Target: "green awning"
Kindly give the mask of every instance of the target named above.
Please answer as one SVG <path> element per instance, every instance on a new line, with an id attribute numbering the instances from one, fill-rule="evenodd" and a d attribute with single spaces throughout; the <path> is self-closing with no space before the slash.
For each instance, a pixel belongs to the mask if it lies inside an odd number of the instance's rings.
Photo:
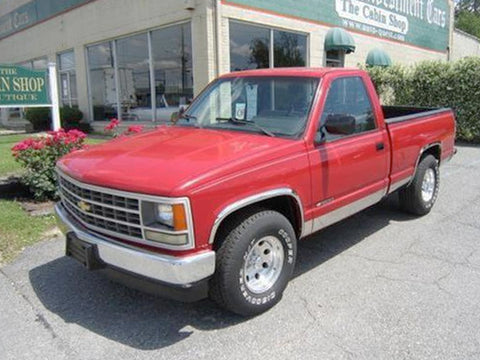
<path id="1" fill-rule="evenodd" d="M 350 53 L 355 51 L 355 43 L 353 38 L 348 32 L 341 28 L 331 28 L 327 33 L 325 39 L 324 47 L 326 51 L 337 50 L 342 50 L 346 52 L 346 53 Z"/>
<path id="2" fill-rule="evenodd" d="M 375 49 L 370 50 L 367 56 L 366 60 L 366 64 L 370 66 L 381 66 L 385 67 L 393 65 L 390 57 L 383 49 L 377 48 L 373 48 Z"/>

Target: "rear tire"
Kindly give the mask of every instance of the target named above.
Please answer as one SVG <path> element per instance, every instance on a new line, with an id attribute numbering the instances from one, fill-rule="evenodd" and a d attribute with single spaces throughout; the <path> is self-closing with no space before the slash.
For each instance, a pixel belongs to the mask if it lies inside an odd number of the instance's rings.
<path id="1" fill-rule="evenodd" d="M 274 306 L 280 299 L 292 275 L 295 263 L 297 249 L 295 232 L 291 224 L 286 217 L 276 211 L 264 210 L 246 216 L 244 220 L 234 225 L 225 238 L 220 240 L 216 255 L 216 270 L 210 285 L 210 297 L 222 307 L 235 313 L 245 316 L 253 316 L 264 312 Z"/>
<path id="2" fill-rule="evenodd" d="M 438 196 L 440 175 L 439 172 L 439 164 L 437 159 L 433 155 L 428 155 L 422 158 L 418 166 L 412 182 L 409 186 L 399 191 L 399 195 L 400 205 L 403 210 L 416 215 L 424 215 L 430 212 Z"/>

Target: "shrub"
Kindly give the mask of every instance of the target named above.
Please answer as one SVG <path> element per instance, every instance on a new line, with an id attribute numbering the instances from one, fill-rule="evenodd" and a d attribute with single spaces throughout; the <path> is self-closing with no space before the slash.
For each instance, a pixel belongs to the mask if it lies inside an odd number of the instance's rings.
<path id="1" fill-rule="evenodd" d="M 48 132 L 47 136 L 37 137 L 30 137 L 16 144 L 12 148 L 12 153 L 15 158 L 26 170 L 22 176 L 21 180 L 30 190 L 36 200 L 44 200 L 57 198 L 57 190 L 55 170 L 56 163 L 59 158 L 75 150 L 82 148 L 86 136 L 83 132 L 76 130 L 66 131 L 62 129 L 58 131 Z"/>
<path id="2" fill-rule="evenodd" d="M 408 67 L 398 65 L 386 68 L 372 67 L 367 69 L 383 103 L 387 105 L 408 105 L 434 107 L 450 107 L 455 111 L 457 123 L 457 139 L 473 142 L 480 142 L 480 93 L 480 58 L 472 57 L 453 62 L 427 61 Z"/>
<path id="3" fill-rule="evenodd" d="M 34 131 L 42 131 L 50 129 L 51 121 L 51 111 L 49 107 L 36 107 L 34 108 L 27 108 L 25 112 L 25 117 L 32 125 Z"/>
<path id="4" fill-rule="evenodd" d="M 83 115 L 82 111 L 75 107 L 65 106 L 60 108 L 61 125 L 63 129 L 68 130 L 76 129 L 86 133 L 93 131 L 89 123 L 85 123 L 81 122 Z"/>

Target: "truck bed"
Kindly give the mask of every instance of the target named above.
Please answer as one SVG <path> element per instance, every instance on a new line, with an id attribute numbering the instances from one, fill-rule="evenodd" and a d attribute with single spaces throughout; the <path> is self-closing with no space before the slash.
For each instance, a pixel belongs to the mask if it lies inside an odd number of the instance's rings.
<path id="1" fill-rule="evenodd" d="M 385 122 L 389 124 L 393 123 L 406 121 L 415 119 L 427 116 L 431 116 L 439 113 L 446 112 L 451 110 L 447 108 L 434 108 L 424 107 L 402 106 L 381 106 L 384 114 Z"/>
<path id="2" fill-rule="evenodd" d="M 454 152 L 454 133 L 455 125 L 452 110 L 448 108 L 430 108 L 399 106 L 382 106 L 390 138 L 392 155 L 391 160 L 391 183 L 398 185 L 410 179 L 414 176 L 416 166 L 419 160 L 419 156 L 427 146 L 438 146 L 439 152 L 439 156 L 441 161 L 452 156 Z"/>

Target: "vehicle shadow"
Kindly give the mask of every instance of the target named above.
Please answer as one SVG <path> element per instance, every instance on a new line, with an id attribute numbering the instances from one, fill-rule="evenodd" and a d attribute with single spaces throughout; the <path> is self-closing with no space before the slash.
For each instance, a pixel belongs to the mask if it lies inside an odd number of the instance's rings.
<path id="1" fill-rule="evenodd" d="M 150 350 L 166 347 L 188 338 L 195 329 L 207 331 L 221 329 L 233 326 L 247 320 L 218 308 L 212 301 L 206 300 L 191 304 L 166 300 L 116 284 L 96 272 L 89 272 L 70 258 L 62 257 L 32 269 L 29 273 L 30 282 L 41 303 L 50 311 L 56 314 L 67 323 L 74 323 L 102 336 L 137 349 Z M 297 277 L 313 268 L 320 266 L 329 259 L 360 242 L 371 234 L 388 225 L 391 220 L 402 221 L 412 218 L 399 212 L 394 200 L 387 200 L 338 224 L 334 225 L 299 243 L 297 265 L 294 276 Z"/>
<path id="2" fill-rule="evenodd" d="M 394 193 L 375 205 L 344 220 L 330 226 L 306 238 L 299 242 L 296 266 L 293 277 L 297 277 L 329 260 L 331 258 L 350 248 L 381 229 L 389 225 L 391 221 L 401 222 L 415 219 L 416 217 L 400 210 L 399 205 L 398 194 Z"/>

